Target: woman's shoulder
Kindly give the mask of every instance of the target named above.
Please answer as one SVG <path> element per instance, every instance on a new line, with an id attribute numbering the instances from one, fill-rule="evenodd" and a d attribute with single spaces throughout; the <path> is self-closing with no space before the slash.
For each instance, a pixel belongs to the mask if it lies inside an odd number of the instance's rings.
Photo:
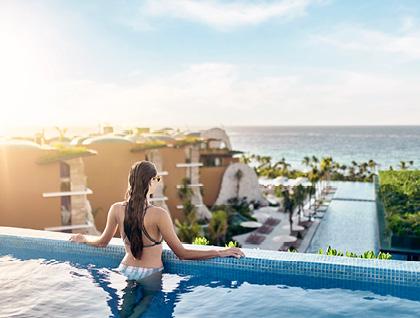
<path id="1" fill-rule="evenodd" d="M 114 207 L 125 207 L 127 203 L 126 201 L 119 201 L 121 202 L 116 202 L 111 205 Z"/>
<path id="2" fill-rule="evenodd" d="M 111 209 L 115 211 L 117 213 L 118 213 L 125 210 L 126 202 L 127 201 L 123 201 L 119 202 L 116 202 L 111 205 Z"/>
<path id="3" fill-rule="evenodd" d="M 154 215 L 158 216 L 156 217 L 161 217 L 167 215 L 165 214 L 169 214 L 169 212 L 165 209 L 161 207 L 153 205 L 152 205 L 148 208 L 153 214 Z"/>

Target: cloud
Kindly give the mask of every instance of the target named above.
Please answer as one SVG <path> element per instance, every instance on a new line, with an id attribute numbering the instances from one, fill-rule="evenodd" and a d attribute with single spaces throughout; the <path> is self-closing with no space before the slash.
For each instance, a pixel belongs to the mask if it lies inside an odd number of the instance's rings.
<path id="1" fill-rule="evenodd" d="M 191 65 L 178 72 L 158 76 L 130 84 L 106 83 L 85 80 L 45 83 L 45 89 L 38 90 L 38 95 L 23 94 L 12 99 L 7 103 L 0 98 L 0 104 L 9 105 L 9 111 L 7 123 L 17 122 L 21 125 L 37 124 L 42 125 L 94 125 L 100 122 L 109 122 L 119 124 L 153 126 L 209 126 L 222 124 L 227 125 L 290 125 L 323 124 L 337 125 L 344 124 L 419 124 L 420 112 L 418 105 L 420 98 L 420 81 L 366 73 L 308 69 L 295 74 L 280 74 L 276 76 L 259 76 L 245 79 L 242 75 L 242 66 L 211 62 Z"/>
<path id="2" fill-rule="evenodd" d="M 402 18 L 401 29 L 402 31 L 406 32 L 412 30 L 415 26 L 416 25 L 414 17 L 410 16 L 406 16 Z"/>
<path id="3" fill-rule="evenodd" d="M 206 0 L 148 0 L 138 9 L 138 15 L 135 20 L 128 23 L 134 28 L 140 30 L 148 30 L 153 28 L 153 24 L 150 20 L 156 18 L 165 17 L 186 20 L 203 24 L 215 29 L 226 31 L 245 26 L 261 24 L 271 19 L 280 18 L 284 20 L 291 19 L 305 15 L 308 7 L 314 4 L 324 4 L 329 1 L 323 0 L 302 0 L 248 1 L 232 1 L 218 0 L 214 1 Z"/>
<path id="4" fill-rule="evenodd" d="M 343 50 L 349 50 L 365 52 L 377 52 L 396 55 L 409 60 L 416 60 L 420 59 L 420 30 L 413 30 L 413 26 L 412 22 L 403 22 L 402 29 L 403 31 L 399 34 L 394 34 L 363 28 L 359 26 L 351 26 L 339 27 L 333 32 L 326 34 L 320 34 L 311 36 L 311 41 L 318 44 L 327 44 Z"/>

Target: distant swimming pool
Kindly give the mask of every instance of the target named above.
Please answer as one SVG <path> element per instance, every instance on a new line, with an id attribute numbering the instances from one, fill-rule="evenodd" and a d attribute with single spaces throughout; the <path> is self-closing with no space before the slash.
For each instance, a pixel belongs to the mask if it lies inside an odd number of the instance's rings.
<path id="1" fill-rule="evenodd" d="M 346 252 L 346 250 L 360 254 L 371 249 L 377 254 L 379 251 L 379 237 L 374 185 L 370 183 L 352 182 L 332 182 L 332 185 L 336 186 L 337 190 L 307 250 L 310 253 L 317 253 L 320 247 L 325 250 L 330 244 L 333 248 Z"/>
<path id="2" fill-rule="evenodd" d="M 360 260 L 316 255 L 243 249 L 247 257 L 243 259 L 213 259 L 205 261 L 180 261 L 168 249 L 164 251 L 164 272 L 162 276 L 140 284 L 127 283 L 125 278 L 112 270 L 118 265 L 123 253 L 122 246 L 114 245 L 104 249 L 97 249 L 83 245 L 72 244 L 57 236 L 50 239 L 40 239 L 29 237 L 3 235 L 0 227 L 0 317 L 121 317 L 126 317 L 134 313 L 142 313 L 141 317 L 210 317 L 214 315 L 229 317 L 415 317 L 420 310 L 420 264 L 412 262 Z"/>
<path id="3" fill-rule="evenodd" d="M 337 187 L 337 189 L 334 195 L 334 200 L 350 200 L 371 201 L 375 201 L 375 189 L 373 183 L 359 182 L 342 182 L 339 181 L 335 182 L 331 182 L 331 185 Z"/>

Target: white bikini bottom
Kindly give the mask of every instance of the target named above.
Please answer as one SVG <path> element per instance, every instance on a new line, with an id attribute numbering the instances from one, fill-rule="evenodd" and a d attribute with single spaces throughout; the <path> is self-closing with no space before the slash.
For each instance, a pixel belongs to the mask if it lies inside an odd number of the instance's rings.
<path id="1" fill-rule="evenodd" d="M 164 267 L 156 268 L 147 268 L 135 266 L 129 266 L 122 263 L 121 263 L 117 269 L 120 273 L 127 277 L 128 280 L 139 280 L 149 276 L 157 272 L 163 271 Z"/>

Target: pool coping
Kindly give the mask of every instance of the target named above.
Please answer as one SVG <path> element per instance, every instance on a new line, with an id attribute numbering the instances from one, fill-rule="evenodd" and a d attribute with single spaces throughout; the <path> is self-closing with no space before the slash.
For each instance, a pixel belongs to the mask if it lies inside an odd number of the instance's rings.
<path id="1" fill-rule="evenodd" d="M 193 266 L 202 267 L 206 266 L 249 271 L 277 274 L 283 274 L 302 275 L 323 278 L 339 279 L 381 283 L 396 285 L 420 287 L 420 262 L 411 261 L 387 260 L 353 258 L 341 256 L 331 256 L 316 254 L 287 252 L 242 248 L 246 257 L 238 259 L 233 257 L 220 258 L 220 257 L 203 260 L 180 260 L 164 241 L 163 246 L 162 260 L 165 267 Z M 85 244 L 69 242 L 69 238 L 71 234 L 10 227 L 0 227 L 0 252 L 3 244 L 7 244 L 8 247 L 38 249 L 47 248 L 51 251 L 61 252 L 66 251 L 73 254 L 88 255 L 95 257 L 107 257 L 121 260 L 125 252 L 122 240 L 118 238 L 113 238 L 107 247 L 100 248 L 89 246 Z M 203 250 L 210 249 L 222 249 L 224 247 L 183 244 L 186 248 Z"/>

